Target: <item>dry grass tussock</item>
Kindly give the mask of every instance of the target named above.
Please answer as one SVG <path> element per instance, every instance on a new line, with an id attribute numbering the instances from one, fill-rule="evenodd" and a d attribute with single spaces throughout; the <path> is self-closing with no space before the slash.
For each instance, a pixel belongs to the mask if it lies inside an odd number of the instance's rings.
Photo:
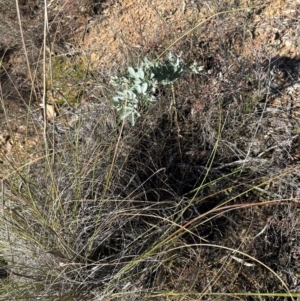
<path id="1" fill-rule="evenodd" d="M 41 69 L 32 65 L 37 75 L 27 88 L 27 92 L 18 94 L 26 104 L 26 124 L 39 143 L 22 149 L 20 160 L 7 150 L 1 152 L 3 158 L 1 187 L 0 254 L 0 300 L 51 300 L 297 300 L 299 288 L 299 266 L 298 259 L 300 254 L 298 201 L 299 197 L 299 121 L 297 95 L 300 67 L 299 58 L 279 55 L 270 45 L 256 45 L 259 25 L 254 22 L 267 8 L 241 10 L 234 4 L 228 3 L 222 10 L 237 10 L 212 17 L 200 26 L 190 25 L 189 33 L 182 36 L 169 50 L 177 54 L 181 52 L 183 61 L 190 63 L 195 60 L 205 68 L 200 74 L 186 74 L 171 86 L 159 86 L 155 92 L 156 102 L 137 119 L 133 128 L 128 121 L 120 121 L 110 101 L 116 92 L 107 77 L 88 67 L 87 56 L 79 73 L 69 73 L 71 68 L 59 65 L 60 72 L 66 72 L 65 79 L 69 80 L 72 74 L 85 74 L 79 93 L 72 94 L 72 105 L 65 100 L 54 103 L 60 115 L 51 117 L 46 126 L 28 98 L 43 92 Z M 4 84 L 10 81 L 7 52 L 2 52 L 1 97 L 6 99 L 10 94 Z M 166 50 L 174 40 L 172 35 L 162 33 L 160 47 Z M 85 3 L 95 14 L 95 3 L 90 1 Z M 156 59 L 161 53 L 148 53 L 148 59 Z M 145 55 L 144 51 L 134 51 L 141 60 Z M 11 120 L 2 101 L 7 123 Z M 28 52 L 30 61 L 39 54 Z"/>

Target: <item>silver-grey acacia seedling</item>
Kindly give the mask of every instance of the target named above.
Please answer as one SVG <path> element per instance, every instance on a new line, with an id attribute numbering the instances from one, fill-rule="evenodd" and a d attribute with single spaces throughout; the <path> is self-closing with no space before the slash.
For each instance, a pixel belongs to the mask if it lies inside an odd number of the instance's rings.
<path id="1" fill-rule="evenodd" d="M 195 61 L 190 67 L 182 60 L 181 55 L 174 55 L 170 52 L 168 56 L 164 61 L 151 61 L 146 58 L 144 58 L 139 67 L 135 69 L 129 66 L 127 74 L 116 76 L 111 78 L 111 83 L 115 86 L 119 88 L 117 95 L 113 97 L 113 104 L 119 113 L 120 121 L 129 118 L 132 126 L 135 124 L 135 119 L 145 112 L 156 99 L 154 95 L 156 88 L 160 85 L 172 85 L 186 72 L 198 73 L 203 70 L 203 66 L 199 66 Z"/>

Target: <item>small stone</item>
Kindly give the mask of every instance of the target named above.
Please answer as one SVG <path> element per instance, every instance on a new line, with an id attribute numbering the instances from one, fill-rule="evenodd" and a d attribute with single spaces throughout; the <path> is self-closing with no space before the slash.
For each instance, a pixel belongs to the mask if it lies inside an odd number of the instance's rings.
<path id="1" fill-rule="evenodd" d="M 286 40 L 285 43 L 286 48 L 287 47 L 291 47 L 293 44 L 291 40 Z"/>

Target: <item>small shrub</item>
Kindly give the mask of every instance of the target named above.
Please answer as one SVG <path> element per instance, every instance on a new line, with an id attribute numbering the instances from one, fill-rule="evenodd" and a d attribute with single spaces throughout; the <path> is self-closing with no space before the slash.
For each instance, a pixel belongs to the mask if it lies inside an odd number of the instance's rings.
<path id="1" fill-rule="evenodd" d="M 129 67 L 128 71 L 125 75 L 117 76 L 111 78 L 111 83 L 120 89 L 115 97 L 113 97 L 113 103 L 120 115 L 120 120 L 124 120 L 129 116 L 132 127 L 135 123 L 135 118 L 139 116 L 148 109 L 150 105 L 156 101 L 155 92 L 159 85 L 167 86 L 168 85 L 172 85 L 185 73 L 189 72 L 198 73 L 204 69 L 195 62 L 190 66 L 183 61 L 180 54 L 176 55 L 169 53 L 168 58 L 162 62 L 158 61 L 151 61 L 145 57 L 144 59 L 138 68 Z"/>

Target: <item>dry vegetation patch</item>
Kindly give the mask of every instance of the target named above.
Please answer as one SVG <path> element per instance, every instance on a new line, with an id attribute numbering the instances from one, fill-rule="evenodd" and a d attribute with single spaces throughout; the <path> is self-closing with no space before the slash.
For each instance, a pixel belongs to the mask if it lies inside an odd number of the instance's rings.
<path id="1" fill-rule="evenodd" d="M 167 1 L 54 1 L 48 2 L 47 56 L 42 59 L 44 7 L 42 1 L 19 2 L 21 20 L 26 42 L 22 45 L 18 25 L 12 17 L 16 12 L 15 6 L 5 2 L 0 11 L 5 17 L 0 24 L 6 30 L 0 43 L 1 64 L 2 138 L 1 148 L 2 170 L 1 236 L 0 299 L 13 300 L 19 293 L 29 300 L 43 298 L 53 300 L 233 300 L 297 300 L 299 289 L 299 150 L 299 80 L 300 64 L 298 38 L 300 4 L 296 1 L 277 1 L 267 4 L 262 1 Z M 111 102 L 116 93 L 109 77 L 124 74 L 128 66 L 137 67 L 145 55 L 151 60 L 163 60 L 168 51 L 179 55 L 189 64 L 195 61 L 204 68 L 199 74 L 186 73 L 170 86 L 158 85 L 153 93 L 156 100 L 132 127 L 128 121 L 120 122 Z M 43 91 L 47 91 L 48 113 L 46 127 L 39 106 Z M 23 57 L 25 47 L 33 77 L 30 77 Z M 42 82 L 42 64 L 46 67 L 46 88 Z M 240 8 L 255 5 L 260 8 Z"/>

